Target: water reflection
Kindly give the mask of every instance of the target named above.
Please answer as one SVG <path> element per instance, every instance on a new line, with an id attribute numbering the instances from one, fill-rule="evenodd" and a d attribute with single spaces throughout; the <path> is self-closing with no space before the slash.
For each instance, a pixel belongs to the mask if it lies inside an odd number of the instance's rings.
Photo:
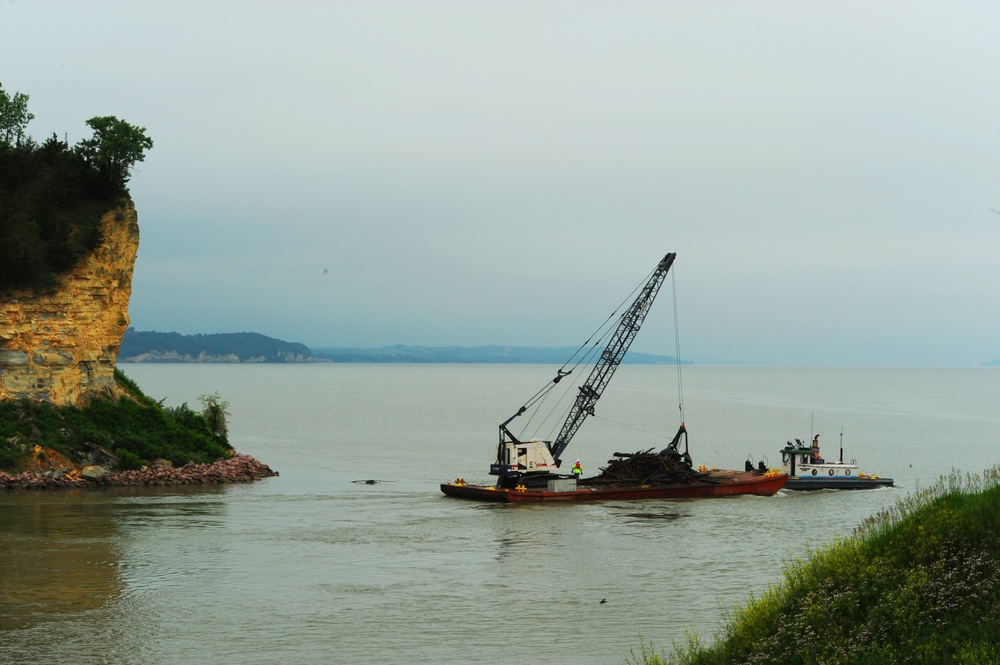
<path id="1" fill-rule="evenodd" d="M 117 538 L 118 531 L 114 515 L 104 497 L 88 496 L 87 492 L 67 492 L 51 496 L 8 494 L 0 506 L 0 535 L 5 545 L 0 552 L 0 631 L 29 630 L 60 615 L 71 615 L 95 611 L 119 596 L 122 591 Z"/>
<path id="2" fill-rule="evenodd" d="M 536 536 L 521 534 L 513 534 L 508 536 L 500 538 L 497 543 L 499 545 L 496 558 L 499 561 L 512 557 L 522 557 L 533 554 L 533 551 L 551 549 L 552 545 L 546 535 Z"/>
<path id="3" fill-rule="evenodd" d="M 0 495 L 0 592 L 0 650 L 6 663 L 32 663 L 54 661 L 82 663 L 127 662 L 141 651 L 141 642 L 148 632 L 149 619 L 135 597 L 137 590 L 168 586 L 170 581 L 148 569 L 149 554 L 143 552 L 150 533 L 165 534 L 194 526 L 213 527 L 222 523 L 222 504 L 211 495 L 220 493 L 221 487 L 175 488 L 113 488 L 102 491 L 78 490 L 43 492 L 8 492 Z"/>
<path id="4" fill-rule="evenodd" d="M 688 516 L 678 512 L 668 511 L 656 511 L 658 512 L 638 513 L 629 513 L 622 516 L 632 521 L 672 521 L 680 519 Z"/>

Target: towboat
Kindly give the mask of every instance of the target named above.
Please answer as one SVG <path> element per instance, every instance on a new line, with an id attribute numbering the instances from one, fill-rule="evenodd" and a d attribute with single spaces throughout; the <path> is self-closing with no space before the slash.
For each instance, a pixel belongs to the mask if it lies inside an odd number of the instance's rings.
<path id="1" fill-rule="evenodd" d="M 869 489 L 894 485 L 893 479 L 862 472 L 855 459 L 844 463 L 842 440 L 839 461 L 829 461 L 821 456 L 819 442 L 819 435 L 815 435 L 810 446 L 799 439 L 790 442 L 780 451 L 782 455 L 782 473 L 787 474 L 788 478 L 784 488 L 790 490 L 849 489 Z"/>
<path id="2" fill-rule="evenodd" d="M 774 495 L 785 483 L 788 475 L 775 471 L 761 470 L 733 471 L 693 467 L 688 448 L 681 401 L 681 425 L 669 446 L 658 452 L 616 453 L 599 475 L 584 479 L 578 465 L 571 474 L 560 473 L 562 454 L 587 417 L 595 414 L 595 406 L 634 339 L 676 255 L 670 252 L 661 260 L 642 286 L 637 288 L 638 296 L 617 318 L 612 314 L 605 322 L 609 329 L 596 331 L 565 364 L 557 370 L 556 376 L 499 426 L 499 442 L 496 447 L 496 461 L 490 465 L 489 474 L 499 477 L 495 485 L 467 483 L 461 478 L 439 485 L 445 496 L 463 499 L 500 502 L 581 501 L 704 497 L 742 495 Z M 559 407 L 540 409 L 542 402 L 557 393 L 557 383 L 567 397 L 576 388 L 574 401 L 554 440 L 543 440 L 514 431 L 513 421 L 530 411 L 529 424 L 540 413 L 568 412 Z M 572 386 L 574 370 L 585 364 L 592 367 L 582 385 Z M 594 338 L 607 340 L 602 352 L 591 361 L 599 346 L 590 342 Z M 683 438 L 684 452 L 678 447 Z"/>

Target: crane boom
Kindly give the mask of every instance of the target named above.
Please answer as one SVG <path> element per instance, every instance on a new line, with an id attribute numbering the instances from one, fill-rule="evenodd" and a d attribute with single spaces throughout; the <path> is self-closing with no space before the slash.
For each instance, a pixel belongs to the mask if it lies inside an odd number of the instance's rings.
<path id="1" fill-rule="evenodd" d="M 496 462 L 490 465 L 490 474 L 499 476 L 498 487 L 516 489 L 528 483 L 537 485 L 556 477 L 561 463 L 560 456 L 588 415 L 593 415 L 594 407 L 635 337 L 675 258 L 676 253 L 668 253 L 658 264 L 634 301 L 622 315 L 608 342 L 578 394 L 557 438 L 553 441 L 544 441 L 533 438 L 522 442 L 507 426 L 522 414 L 552 387 L 573 371 L 560 369 L 547 388 L 541 390 L 508 419 L 499 425 L 499 437 Z"/>
<path id="2" fill-rule="evenodd" d="M 669 252 L 659 263 L 633 303 L 622 315 L 618 326 L 585 382 L 580 388 L 574 404 L 558 436 L 550 445 L 551 454 L 558 464 L 560 457 L 588 415 L 593 415 L 594 407 L 637 334 L 677 254 Z"/>

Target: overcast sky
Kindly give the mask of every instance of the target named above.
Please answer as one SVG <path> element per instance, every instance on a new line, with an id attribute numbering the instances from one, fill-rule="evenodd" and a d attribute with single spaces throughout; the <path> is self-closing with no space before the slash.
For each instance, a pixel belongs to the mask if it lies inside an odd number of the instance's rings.
<path id="1" fill-rule="evenodd" d="M 192 2 L 0 0 L 0 83 L 30 96 L 30 134 L 40 141 L 55 132 L 74 143 L 90 135 L 86 119 L 110 114 L 146 128 L 155 146 L 129 182 L 142 230 L 130 311 L 136 329 L 196 333 L 252 331 L 317 347 L 391 345 L 577 345 L 583 341 L 669 251 L 678 255 L 673 272 L 633 350 L 674 354 L 672 291 L 676 288 L 681 357 L 803 365 L 966 366 L 1000 357 L 1000 2 L 748 2 L 544 2 L 377 2 Z"/>

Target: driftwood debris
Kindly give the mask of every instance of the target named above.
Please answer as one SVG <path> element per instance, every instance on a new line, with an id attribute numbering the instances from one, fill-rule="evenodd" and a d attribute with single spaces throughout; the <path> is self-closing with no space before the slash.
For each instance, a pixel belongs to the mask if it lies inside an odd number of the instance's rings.
<path id="1" fill-rule="evenodd" d="M 700 472 L 692 468 L 681 455 L 666 455 L 653 452 L 650 450 L 633 453 L 623 453 L 615 452 L 607 467 L 601 469 L 601 474 L 585 480 L 587 485 L 661 485 L 699 482 L 714 482 L 707 473 Z"/>

